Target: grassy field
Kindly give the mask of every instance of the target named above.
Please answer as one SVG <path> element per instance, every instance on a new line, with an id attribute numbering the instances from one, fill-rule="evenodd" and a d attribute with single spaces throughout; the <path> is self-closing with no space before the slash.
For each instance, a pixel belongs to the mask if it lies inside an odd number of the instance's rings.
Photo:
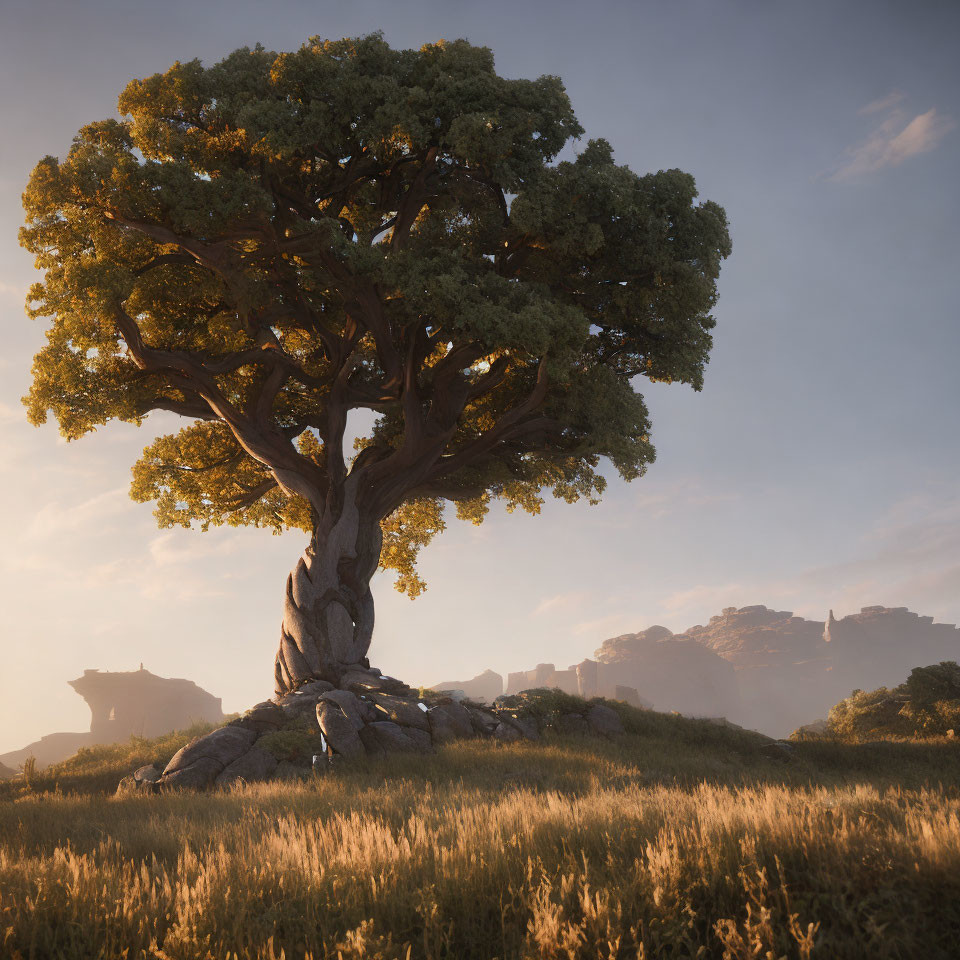
<path id="1" fill-rule="evenodd" d="M 0 784 L 0 955 L 12 958 L 354 958 L 689 958 L 956 958 L 960 919 L 960 750 L 954 741 L 796 744 L 789 763 L 770 757 L 760 738 L 742 731 L 651 712 L 618 742 L 571 738 L 503 746 L 464 741 L 428 757 L 405 756 L 347 767 L 303 783 L 254 785 L 203 795 L 111 796 L 112 787 L 135 765 L 170 756 L 186 737 L 98 748 L 24 783 Z"/>

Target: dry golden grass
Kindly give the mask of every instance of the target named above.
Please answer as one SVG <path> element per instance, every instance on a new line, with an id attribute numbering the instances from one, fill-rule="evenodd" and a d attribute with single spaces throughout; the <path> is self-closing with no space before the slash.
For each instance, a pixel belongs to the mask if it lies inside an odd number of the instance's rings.
<path id="1" fill-rule="evenodd" d="M 560 958 L 721 957 L 925 958 L 956 957 L 960 920 L 960 752 L 953 743 L 797 744 L 797 760 L 785 765 L 766 759 L 757 737 L 701 723 L 651 716 L 649 727 L 613 743 L 574 739 L 501 747 L 479 742 L 458 743 L 431 757 L 399 757 L 377 765 L 360 765 L 300 784 L 263 784 L 210 794 L 123 797 L 71 790 L 70 777 L 61 770 L 59 791 L 37 794 L 8 787 L 0 804 L 0 955 L 15 958 L 352 958 Z"/>

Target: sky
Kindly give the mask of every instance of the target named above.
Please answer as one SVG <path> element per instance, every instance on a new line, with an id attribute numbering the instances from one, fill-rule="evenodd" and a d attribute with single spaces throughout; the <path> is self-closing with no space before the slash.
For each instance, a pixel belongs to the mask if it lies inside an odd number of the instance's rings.
<path id="1" fill-rule="evenodd" d="M 128 499 L 129 468 L 154 435 L 178 429 L 170 416 L 139 428 L 117 423 L 67 445 L 53 425 L 29 426 L 21 404 L 44 325 L 24 317 L 23 300 L 36 271 L 17 241 L 21 194 L 31 167 L 46 154 L 63 156 L 81 124 L 115 115 L 117 96 L 129 80 L 196 57 L 210 64 L 244 44 L 292 51 L 313 34 L 335 39 L 380 30 L 395 48 L 461 37 L 494 50 L 498 72 L 507 77 L 561 76 L 587 137 L 605 137 L 620 161 L 639 173 L 678 167 L 695 176 L 701 196 L 726 207 L 735 249 L 721 272 L 714 349 L 701 394 L 681 385 L 646 385 L 658 458 L 645 477 L 629 485 L 613 477 L 601 506 L 549 502 L 539 517 L 497 512 L 480 528 L 452 521 L 421 559 L 429 591 L 414 602 L 394 591 L 388 574 L 376 576 L 377 621 L 371 662 L 413 684 L 468 678 L 488 667 L 504 673 L 551 661 L 563 668 L 590 655 L 605 638 L 659 623 L 679 632 L 731 606 L 762 604 L 815 619 L 855 612 L 865 605 L 905 606 L 945 622 L 960 621 L 960 405 L 958 293 L 960 262 L 960 62 L 956 55 L 960 8 L 955 2 L 720 0 L 549 0 L 314 2 L 0 0 L 0 327 L 0 753 L 52 731 L 87 729 L 90 712 L 66 683 L 89 668 L 150 671 L 196 681 L 235 712 L 270 696 L 285 577 L 304 545 L 305 534 L 229 528 L 208 532 L 157 529 L 150 506 Z"/>

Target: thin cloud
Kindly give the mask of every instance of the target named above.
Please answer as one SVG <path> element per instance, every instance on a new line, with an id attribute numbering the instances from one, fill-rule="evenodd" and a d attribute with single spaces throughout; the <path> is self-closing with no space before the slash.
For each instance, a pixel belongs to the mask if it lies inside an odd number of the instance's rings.
<path id="1" fill-rule="evenodd" d="M 542 600 L 533 611 L 533 616 L 540 616 L 546 614 L 581 608 L 588 598 L 588 594 L 582 590 L 554 595 Z"/>
<path id="2" fill-rule="evenodd" d="M 934 150 L 956 125 L 951 117 L 941 114 L 934 108 L 913 117 L 899 106 L 903 94 L 895 93 L 868 104 L 858 112 L 862 115 L 879 116 L 880 121 L 862 142 L 846 151 L 839 167 L 829 178 L 834 181 L 847 181 L 873 173 L 886 168 L 898 166 L 908 159 Z"/>
<path id="3" fill-rule="evenodd" d="M 960 617 L 954 598 L 960 585 L 960 497 L 935 489 L 925 496 L 914 496 L 893 507 L 886 517 L 878 517 L 873 535 L 861 541 L 855 557 L 808 568 L 787 579 L 758 577 L 739 583 L 703 583 L 667 596 L 661 605 L 671 621 L 683 623 L 682 630 L 695 621 L 719 612 L 723 607 L 760 603 L 813 619 L 823 619 L 831 606 L 839 617 L 868 605 L 904 606 L 954 624 Z"/>
<path id="4" fill-rule="evenodd" d="M 123 496 L 126 491 L 122 488 L 115 488 L 100 493 L 82 502 L 71 505 L 56 501 L 49 502 L 37 511 L 26 532 L 27 540 L 41 540 L 81 531 L 115 529 L 120 518 L 131 513 L 133 509 L 132 501 Z"/>
<path id="5" fill-rule="evenodd" d="M 868 115 L 884 111 L 896 106 L 904 99 L 904 95 L 899 92 L 895 91 L 887 96 L 873 101 L 862 108 L 857 112 L 861 115 Z"/>
<path id="6" fill-rule="evenodd" d="M 27 284 L 12 283 L 5 280 L 0 280 L 0 297 L 23 301 L 25 299 L 27 290 Z"/>
<path id="7" fill-rule="evenodd" d="M 674 592 L 664 599 L 662 605 L 674 620 L 682 620 L 686 617 L 695 616 L 698 612 L 706 609 L 718 614 L 723 607 L 746 604 L 745 598 L 751 596 L 753 590 L 736 581 L 719 584 L 699 584 L 684 590 Z"/>
<path id="8" fill-rule="evenodd" d="M 654 488 L 650 485 L 635 494 L 632 501 L 635 508 L 642 513 L 645 520 L 659 519 L 678 512 L 686 513 L 694 509 L 732 503 L 740 499 L 740 494 L 727 490 L 714 490 L 707 487 L 699 480 L 688 480 L 667 488 Z"/>
<path id="9" fill-rule="evenodd" d="M 606 638 L 642 629 L 636 625 L 638 619 L 636 614 L 620 612 L 589 620 L 579 622 L 572 627 L 572 633 L 576 635 L 593 635 L 595 643 L 600 644 Z"/>
<path id="10" fill-rule="evenodd" d="M 26 419 L 25 414 L 22 408 L 18 409 L 6 403 L 0 401 L 0 424 L 9 423 L 19 423 Z"/>
<path id="11" fill-rule="evenodd" d="M 148 549 L 154 565 L 158 568 L 171 566 L 181 568 L 210 558 L 234 555 L 240 547 L 240 538 L 236 535 L 207 535 L 201 540 L 197 531 L 188 532 L 176 530 L 158 534 L 150 542 Z"/>

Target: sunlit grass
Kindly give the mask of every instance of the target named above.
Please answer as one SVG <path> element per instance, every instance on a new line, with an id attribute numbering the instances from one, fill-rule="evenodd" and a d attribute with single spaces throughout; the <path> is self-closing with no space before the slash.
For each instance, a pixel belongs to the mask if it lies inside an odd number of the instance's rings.
<path id="1" fill-rule="evenodd" d="M 0 955 L 15 957 L 219 958 L 224 957 L 404 958 L 845 957 L 953 957 L 960 918 L 960 754 L 954 743 L 799 744 L 790 764 L 766 758 L 761 740 L 743 732 L 651 714 L 648 728 L 614 742 L 571 739 L 500 747 L 475 741 L 458 743 L 430 757 L 401 756 L 378 764 L 347 766 L 305 783 L 252 785 L 224 792 L 114 798 L 86 787 L 74 792 L 70 772 L 59 771 L 59 793 L 6 792 L 0 810 Z"/>

